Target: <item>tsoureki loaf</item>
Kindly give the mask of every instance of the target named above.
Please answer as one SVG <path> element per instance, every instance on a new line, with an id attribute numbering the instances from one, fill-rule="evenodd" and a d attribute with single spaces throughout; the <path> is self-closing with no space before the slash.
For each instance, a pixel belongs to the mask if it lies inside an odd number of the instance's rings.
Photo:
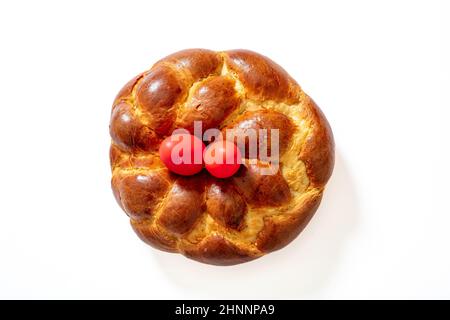
<path id="1" fill-rule="evenodd" d="M 218 265 L 232 265 L 248 261 L 285 246 L 297 236 L 309 221 L 319 205 L 325 185 L 331 175 L 334 163 L 334 145 L 332 133 L 326 118 L 315 103 L 279 65 L 262 55 L 246 50 L 235 50 L 218 52 L 202 49 L 189 49 L 172 54 L 154 64 L 151 69 L 136 76 L 121 89 L 114 101 L 110 125 L 112 141 L 110 152 L 113 191 L 118 203 L 130 218 L 132 227 L 141 239 L 150 245 L 161 250 L 178 253 L 201 262 Z M 221 130 L 238 128 L 279 129 L 280 167 L 275 175 L 262 175 L 261 170 L 271 165 L 263 161 L 245 162 L 235 176 L 225 179 L 214 178 L 204 170 L 198 174 L 186 177 L 169 172 L 159 159 L 158 150 L 160 143 L 178 127 L 192 131 L 194 121 L 202 121 L 203 129 L 216 128 Z"/>

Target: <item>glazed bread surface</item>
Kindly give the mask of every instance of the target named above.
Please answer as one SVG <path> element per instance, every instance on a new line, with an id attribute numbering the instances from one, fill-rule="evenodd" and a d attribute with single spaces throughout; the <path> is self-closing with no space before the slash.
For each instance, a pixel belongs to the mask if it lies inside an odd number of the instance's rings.
<path id="1" fill-rule="evenodd" d="M 283 247 L 294 239 L 310 220 L 319 205 L 325 185 L 331 175 L 334 163 L 334 144 L 331 130 L 325 117 L 317 105 L 281 67 L 265 56 L 246 50 L 235 50 L 219 52 L 202 49 L 189 49 L 172 54 L 154 64 L 151 69 L 140 74 L 128 82 L 119 92 L 113 103 L 110 125 L 111 143 L 110 156 L 112 172 L 112 187 L 116 200 L 129 217 L 134 230 L 141 239 L 153 247 L 170 252 L 177 252 L 201 262 L 218 265 L 233 265 L 251 260 Z M 273 165 L 260 159 L 250 159 L 246 152 L 244 163 L 235 176 L 225 179 L 214 178 L 204 170 L 197 175 L 186 177 L 170 173 L 160 160 L 158 151 L 161 141 L 179 127 L 193 132 L 193 121 L 202 121 L 203 129 L 216 128 L 221 130 L 258 129 L 279 129 L 280 166 L 274 175 L 262 175 L 262 170 Z"/>

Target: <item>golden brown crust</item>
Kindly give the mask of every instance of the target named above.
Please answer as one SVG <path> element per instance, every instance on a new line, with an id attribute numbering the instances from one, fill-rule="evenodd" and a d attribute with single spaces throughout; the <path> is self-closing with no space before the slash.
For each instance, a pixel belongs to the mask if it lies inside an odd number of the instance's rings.
<path id="1" fill-rule="evenodd" d="M 219 72 L 222 65 L 222 61 L 219 55 L 214 51 L 203 49 L 187 49 L 172 54 L 162 59 L 155 64 L 155 66 L 162 64 L 169 64 L 182 72 L 189 72 L 192 82 L 194 82 L 211 75 Z"/>
<path id="2" fill-rule="evenodd" d="M 131 94 L 133 89 L 138 82 L 144 75 L 144 73 L 141 73 L 130 80 L 126 83 L 118 93 L 116 96 L 115 101 L 120 101 L 128 98 Z"/>
<path id="3" fill-rule="evenodd" d="M 195 176 L 193 177 L 178 177 L 169 193 L 159 216 L 158 223 L 160 225 L 172 233 L 178 235 L 184 234 L 192 228 L 204 210 L 203 206 L 204 200 L 204 185 L 200 176 Z"/>
<path id="4" fill-rule="evenodd" d="M 238 172 L 231 178 L 234 183 L 243 196 L 246 202 L 256 207 L 275 206 L 279 206 L 290 201 L 291 195 L 288 184 L 278 169 L 275 174 L 267 175 L 263 174 L 262 169 L 270 170 L 271 165 L 257 161 L 255 164 L 248 162 L 245 166 L 241 166 Z"/>
<path id="5" fill-rule="evenodd" d="M 121 176 L 117 175 L 113 176 L 112 185 L 117 199 L 119 199 L 126 213 L 132 218 L 136 220 L 147 219 L 153 215 L 155 207 L 159 204 L 161 198 L 166 192 L 169 186 L 167 178 L 163 172 L 150 172 L 148 173 L 132 173 L 129 175 Z"/>
<path id="6" fill-rule="evenodd" d="M 286 71 L 277 64 L 268 58 L 257 53 L 246 50 L 232 50 L 227 52 L 227 62 L 231 70 L 237 73 L 238 76 L 247 90 L 246 95 L 250 98 L 261 100 L 273 100 L 278 102 L 295 103 L 298 99 L 299 88 L 295 81 L 290 77 Z"/>
<path id="7" fill-rule="evenodd" d="M 124 150 L 131 150 L 129 151 L 138 150 L 147 151 L 156 150 L 159 146 L 159 140 L 160 140 L 153 130 L 143 124 L 139 118 L 133 111 L 133 107 L 128 102 L 120 101 L 114 107 L 111 117 L 110 130 L 110 134 L 115 143 Z"/>
<path id="8" fill-rule="evenodd" d="M 226 239 L 220 235 L 214 234 L 208 236 L 196 246 L 186 246 L 182 253 L 190 258 L 204 263 L 223 266 L 228 265 L 232 265 L 249 261 L 258 257 L 257 253 L 239 247 Z"/>
<path id="9" fill-rule="evenodd" d="M 268 217 L 264 219 L 264 226 L 258 235 L 256 243 L 257 248 L 264 252 L 271 252 L 280 249 L 289 243 L 298 236 L 298 235 L 308 223 L 316 211 L 321 201 L 322 194 L 318 193 L 308 198 L 290 212 L 286 212 L 284 216 Z"/>
<path id="10" fill-rule="evenodd" d="M 279 129 L 278 137 L 279 151 L 282 152 L 286 149 L 290 142 L 295 125 L 292 122 L 286 115 L 276 111 L 263 109 L 263 110 L 245 112 L 232 121 L 233 122 L 223 129 L 223 134 L 233 135 L 226 138 L 234 141 L 237 143 L 242 138 L 245 143 L 245 158 L 256 158 L 250 154 L 250 140 L 248 132 L 250 128 L 258 130 L 255 136 L 256 141 L 265 143 L 259 143 L 255 154 L 259 157 L 261 154 L 260 150 L 271 150 L 272 134 L 271 129 Z M 266 156 L 271 157 L 271 155 L 269 151 Z M 260 132 L 266 132 L 262 137 Z M 264 129 L 268 131 L 260 131 Z"/>
<path id="11" fill-rule="evenodd" d="M 239 98 L 234 90 L 235 82 L 232 78 L 220 76 L 213 76 L 200 83 L 187 103 L 184 112 L 179 122 L 178 127 L 185 128 L 190 131 L 193 132 L 194 121 L 202 121 L 203 130 L 217 127 L 223 120 L 227 116 L 239 105 Z"/>
<path id="12" fill-rule="evenodd" d="M 110 161 L 110 165 L 112 169 L 113 171 L 115 167 L 120 161 L 122 153 L 120 149 L 113 143 L 112 143 L 110 147 L 110 151 L 109 155 Z"/>
<path id="13" fill-rule="evenodd" d="M 206 194 L 206 212 L 214 218 L 217 222 L 225 227 L 238 230 L 243 226 L 243 219 L 247 211 L 247 206 L 244 199 L 236 190 L 233 185 L 223 181 L 217 180 L 209 184 Z"/>
<path id="14" fill-rule="evenodd" d="M 218 52 L 202 49 L 189 49 L 172 54 L 158 61 L 152 68 L 129 81 L 120 91 L 113 103 L 110 126 L 111 137 L 110 160 L 112 171 L 112 188 L 117 202 L 130 217 L 132 227 L 141 239 L 153 247 L 170 252 L 177 252 L 200 262 L 218 265 L 229 265 L 246 262 L 283 247 L 293 240 L 307 224 L 319 205 L 325 185 L 331 175 L 334 163 L 334 145 L 332 132 L 325 117 L 317 105 L 281 67 L 271 60 L 259 54 L 245 50 Z M 161 141 L 175 129 L 184 128 L 192 131 L 194 121 L 202 121 L 203 129 L 216 128 L 223 130 L 230 129 L 239 137 L 239 129 L 266 129 L 264 136 L 270 149 L 270 138 L 275 128 L 279 130 L 280 162 L 278 166 L 261 158 L 245 153 L 245 162 L 235 176 L 227 179 L 217 179 L 203 172 L 186 178 L 169 172 L 159 158 L 157 151 Z M 263 172 L 271 168 L 274 174 L 268 175 Z"/>
<path id="15" fill-rule="evenodd" d="M 150 116 L 150 124 L 156 133 L 165 135 L 169 134 L 175 120 L 176 114 L 175 105 L 182 99 L 185 94 L 187 89 L 184 83 L 170 67 L 163 65 L 156 67 L 149 72 L 138 85 L 136 93 L 137 102 L 141 108 L 147 112 Z"/>
<path id="16" fill-rule="evenodd" d="M 332 173 L 334 165 L 334 140 L 332 132 L 328 122 L 320 109 L 311 98 L 307 97 L 307 103 L 304 109 L 303 114 L 304 118 L 311 121 L 310 129 L 311 131 L 306 140 L 301 152 L 300 159 L 304 162 L 307 169 L 308 176 L 312 184 L 318 187 L 324 186 L 330 177 Z"/>

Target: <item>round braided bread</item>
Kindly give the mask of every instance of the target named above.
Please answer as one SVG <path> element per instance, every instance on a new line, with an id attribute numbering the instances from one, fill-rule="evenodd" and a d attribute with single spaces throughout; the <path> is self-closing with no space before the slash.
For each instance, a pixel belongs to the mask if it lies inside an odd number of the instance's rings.
<path id="1" fill-rule="evenodd" d="M 112 172 L 112 189 L 119 204 L 131 219 L 131 225 L 141 239 L 152 246 L 165 251 L 181 253 L 190 258 L 206 263 L 220 265 L 231 265 L 251 260 L 283 247 L 295 238 L 309 221 L 319 205 L 325 185 L 331 175 L 334 163 L 334 144 L 331 130 L 325 117 L 316 104 L 281 67 L 266 57 L 248 50 L 237 50 L 218 52 L 202 49 L 189 49 L 172 54 L 154 64 L 151 69 L 130 80 L 120 91 L 113 103 L 110 126 L 111 142 L 110 156 Z M 279 142 L 280 158 L 278 171 L 272 175 L 261 174 L 262 170 L 272 166 L 268 162 L 246 159 L 237 174 L 227 179 L 216 179 L 203 170 L 194 176 L 184 177 L 169 172 L 159 159 L 158 150 L 161 141 L 175 129 L 182 128 L 192 131 L 194 121 L 202 121 L 203 129 L 279 129 Z"/>

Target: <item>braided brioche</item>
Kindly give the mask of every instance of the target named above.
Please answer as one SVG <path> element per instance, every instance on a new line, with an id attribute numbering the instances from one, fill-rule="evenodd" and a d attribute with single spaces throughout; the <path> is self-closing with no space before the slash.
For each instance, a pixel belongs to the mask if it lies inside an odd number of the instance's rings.
<path id="1" fill-rule="evenodd" d="M 243 50 L 217 52 L 201 49 L 191 49 L 175 53 L 155 63 L 152 68 L 129 81 L 120 91 L 113 103 L 110 126 L 111 142 L 110 156 L 112 172 L 112 188 L 118 203 L 130 218 L 132 227 L 141 239 L 152 246 L 165 251 L 181 253 L 190 258 L 206 263 L 220 265 L 231 265 L 251 260 L 283 247 L 295 238 L 309 221 L 319 205 L 324 187 L 332 172 L 334 161 L 334 145 L 332 133 L 327 121 L 315 103 L 283 69 L 271 60 L 254 52 Z M 257 159 L 251 162 L 247 158 L 236 175 L 227 179 L 216 179 L 203 170 L 197 175 L 186 177 L 170 173 L 159 159 L 158 150 L 161 141 L 179 127 L 193 131 L 193 121 L 202 121 L 204 131 L 209 128 L 228 129 L 279 129 L 280 166 L 275 175 L 264 175 L 260 172 L 272 164 Z"/>

